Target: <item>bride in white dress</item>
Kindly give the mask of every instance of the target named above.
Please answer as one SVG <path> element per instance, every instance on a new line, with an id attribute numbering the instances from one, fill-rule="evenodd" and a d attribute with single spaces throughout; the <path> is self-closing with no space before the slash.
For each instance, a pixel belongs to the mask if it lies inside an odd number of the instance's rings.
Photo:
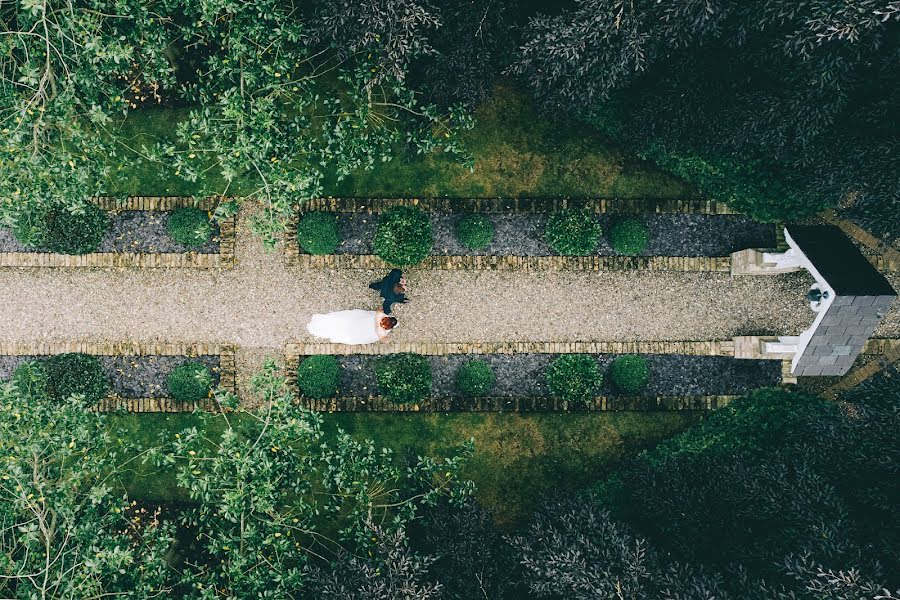
<path id="1" fill-rule="evenodd" d="M 352 345 L 369 344 L 377 342 L 386 336 L 398 324 L 395 317 L 385 315 L 381 310 L 375 311 L 368 311 L 355 309 L 334 312 L 325 314 L 314 314 L 307 327 L 308 331 L 315 337 L 328 339 L 330 342 Z"/>

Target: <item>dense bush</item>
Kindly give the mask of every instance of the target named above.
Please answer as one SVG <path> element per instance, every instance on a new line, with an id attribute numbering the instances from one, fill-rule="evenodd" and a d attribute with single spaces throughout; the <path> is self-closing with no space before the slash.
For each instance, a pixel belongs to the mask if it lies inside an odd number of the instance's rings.
<path id="1" fill-rule="evenodd" d="M 594 216 L 588 212 L 581 210 L 569 209 L 552 214 L 548 221 L 545 232 L 545 239 L 549 246 L 562 255 L 585 255 L 593 253 L 597 246 L 601 232 L 600 224 Z"/>
<path id="2" fill-rule="evenodd" d="M 649 239 L 649 233 L 645 224 L 635 217 L 627 217 L 619 220 L 614 223 L 611 229 L 610 236 L 610 241 L 611 245 L 615 251 L 621 254 L 633 255 L 641 253 L 647 246 Z"/>
<path id="3" fill-rule="evenodd" d="M 378 388 L 383 397 L 391 401 L 401 403 L 411 403 L 418 402 L 428 397 L 431 392 L 432 376 L 430 362 L 423 356 L 411 353 L 398 353 L 384 356 L 377 360 L 375 369 Z"/>
<path id="4" fill-rule="evenodd" d="M 376 253 L 385 260 L 396 265 L 412 265 L 422 262 L 430 253 L 433 243 L 433 236 L 431 223 L 429 215 L 417 207 L 407 206 L 396 206 L 385 211 L 379 216 L 377 231 L 374 244 Z"/>
<path id="5" fill-rule="evenodd" d="M 547 367 L 546 376 L 549 391 L 552 396 L 566 401 L 586 403 L 595 397 L 597 390 L 603 380 L 597 362 L 593 356 L 582 354 L 567 354 L 557 358 Z"/>
<path id="6" fill-rule="evenodd" d="M 491 220 L 487 216 L 478 214 L 468 214 L 463 217 L 457 222 L 456 229 L 457 237 L 461 244 L 470 249 L 475 250 L 479 250 L 487 246 L 493 240 L 494 234 L 494 226 Z"/>
<path id="7" fill-rule="evenodd" d="M 457 389 L 462 393 L 468 396 L 475 397 L 487 395 L 493 388 L 496 382 L 496 377 L 491 367 L 485 362 L 481 360 L 472 360 L 461 365 L 457 371 L 455 381 Z"/>
<path id="8" fill-rule="evenodd" d="M 15 385 L 22 397 L 29 400 L 47 397 L 49 388 L 49 376 L 46 363 L 38 361 L 28 361 L 20 365 L 13 371 L 11 380 Z"/>
<path id="9" fill-rule="evenodd" d="M 93 252 L 98 249 L 109 226 L 109 221 L 107 213 L 93 203 L 85 203 L 82 208 L 82 213 L 74 214 L 65 207 L 58 205 L 51 207 L 46 213 L 43 233 L 34 239 L 41 241 L 40 246 L 46 247 L 50 251 L 74 255 L 79 255 Z"/>
<path id="10" fill-rule="evenodd" d="M 336 214 L 325 212 L 315 211 L 303 214 L 298 226 L 298 242 L 303 249 L 310 254 L 319 255 L 333 254 L 341 242 L 341 234 Z"/>
<path id="11" fill-rule="evenodd" d="M 212 384 L 212 374 L 207 366 L 197 362 L 188 362 L 177 367 L 170 372 L 167 378 L 167 385 L 169 393 L 173 399 L 183 402 L 197 402 L 209 397 Z"/>
<path id="12" fill-rule="evenodd" d="M 195 207 L 183 207 L 172 212 L 168 220 L 167 229 L 170 236 L 178 243 L 189 248 L 195 248 L 208 242 L 212 235 L 212 226 L 207 212 Z"/>
<path id="13" fill-rule="evenodd" d="M 61 402 L 76 394 L 83 395 L 86 402 L 93 404 L 98 402 L 108 395 L 110 388 L 110 384 L 97 357 L 90 355 L 78 353 L 68 353 L 52 356 L 46 360 L 48 386 L 47 390 L 49 398 Z"/>
<path id="14" fill-rule="evenodd" d="M 314 399 L 334 397 L 337 392 L 342 369 L 336 357 L 329 355 L 318 355 L 309 357 L 302 361 L 298 368 L 297 377 L 298 386 L 302 395 Z"/>
<path id="15" fill-rule="evenodd" d="M 624 355 L 616 358 L 609 368 L 609 376 L 616 390 L 625 394 L 636 394 L 642 391 L 648 383 L 650 374 L 646 359 L 638 355 Z"/>

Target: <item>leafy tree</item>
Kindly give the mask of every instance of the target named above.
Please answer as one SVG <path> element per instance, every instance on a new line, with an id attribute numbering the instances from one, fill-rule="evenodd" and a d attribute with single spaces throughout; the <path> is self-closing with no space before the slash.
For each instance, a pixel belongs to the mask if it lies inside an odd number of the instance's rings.
<path id="1" fill-rule="evenodd" d="M 532 19 L 511 71 L 522 76 L 549 112 L 573 112 L 618 135 L 625 142 L 707 192 L 759 217 L 772 219 L 802 216 L 851 197 L 858 207 L 881 206 L 881 215 L 897 214 L 891 198 L 898 196 L 898 180 L 887 166 L 900 160 L 899 125 L 893 106 L 897 104 L 900 82 L 895 66 L 900 52 L 900 9 L 888 0 L 865 0 L 851 4 L 829 0 L 731 2 L 727 0 L 663 2 L 610 0 L 582 1 L 557 16 Z"/>
<path id="2" fill-rule="evenodd" d="M 438 461 L 423 456 L 404 469 L 395 463 L 390 452 L 340 432 L 332 439 L 325 440 L 319 415 L 297 407 L 275 363 L 269 362 L 252 383 L 265 400 L 265 409 L 242 413 L 239 420 L 229 413 L 199 415 L 203 427 L 186 430 L 175 439 L 170 450 L 155 457 L 163 465 L 177 465 L 177 480 L 196 507 L 184 513 L 183 526 L 196 533 L 196 545 L 182 570 L 182 584 L 198 597 L 297 597 L 308 588 L 313 561 L 329 561 L 346 555 L 367 556 L 386 543 L 388 569 L 392 563 L 402 579 L 403 561 L 393 563 L 402 545 L 395 536 L 422 508 L 444 497 L 457 504 L 471 494 L 471 484 L 459 480 L 458 473 L 464 455 Z M 215 440 L 202 435 L 221 419 L 222 434 Z M 226 408 L 236 406 L 236 399 L 224 392 L 218 398 Z M 353 569 L 369 569 L 369 559 L 349 563 Z"/>
<path id="3" fill-rule="evenodd" d="M 36 206 L 44 211 L 58 204 L 77 214 L 88 197 L 99 194 L 107 158 L 115 152 L 114 141 L 104 137 L 113 117 L 146 102 L 155 101 L 157 91 L 173 82 L 173 71 L 166 56 L 166 15 L 158 12 L 160 1 L 122 0 L 49 0 L 45 1 L 4 2 L 0 7 L 0 182 L 0 221 L 10 226 L 24 220 L 26 224 L 17 228 L 28 243 L 29 217 Z"/>
<path id="4" fill-rule="evenodd" d="M 0 477 L 0 596 L 7 598 L 99 598 L 116 596 L 145 599 L 169 597 L 170 571 L 164 556 L 173 539 L 173 527 L 154 519 L 143 521 L 132 518 L 133 504 L 121 492 L 119 478 L 139 455 L 138 449 L 114 443 L 104 417 L 92 411 L 78 395 L 61 404 L 40 393 L 22 394 L 14 383 L 0 384 L 0 452 L 3 456 L 3 468 Z"/>

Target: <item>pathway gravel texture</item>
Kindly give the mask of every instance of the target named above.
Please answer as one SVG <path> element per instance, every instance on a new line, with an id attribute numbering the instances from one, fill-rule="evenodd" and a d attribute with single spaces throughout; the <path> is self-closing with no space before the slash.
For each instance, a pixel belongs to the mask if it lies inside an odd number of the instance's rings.
<path id="1" fill-rule="evenodd" d="M 725 273 L 575 272 L 531 273 L 409 270 L 407 274 L 411 303 L 395 308 L 401 326 L 387 338 L 392 342 L 656 340 L 700 340 L 729 338 L 735 335 L 800 333 L 814 318 L 802 297 L 813 280 L 806 273 L 734 278 Z M 244 382 L 266 354 L 277 354 L 288 341 L 314 341 L 305 329 L 312 314 L 353 308 L 376 309 L 380 299 L 366 285 L 385 273 L 357 270 L 307 270 L 285 266 L 278 251 L 267 253 L 246 228 L 238 224 L 237 267 L 229 271 L 178 269 L 164 270 L 0 269 L 0 339 L 8 341 L 105 340 L 216 342 L 239 344 L 239 382 Z M 875 335 L 900 335 L 897 306 Z"/>

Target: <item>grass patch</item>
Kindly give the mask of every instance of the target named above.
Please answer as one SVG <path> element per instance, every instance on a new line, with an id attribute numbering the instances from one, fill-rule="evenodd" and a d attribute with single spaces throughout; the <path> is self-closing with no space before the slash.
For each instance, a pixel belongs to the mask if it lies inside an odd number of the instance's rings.
<path id="1" fill-rule="evenodd" d="M 669 198 L 697 196 L 693 189 L 650 164 L 630 157 L 611 139 L 575 121 L 553 121 L 539 118 L 529 97 L 513 84 L 498 85 L 493 95 L 476 109 L 476 127 L 464 135 L 465 146 L 474 154 L 475 167 L 473 172 L 452 158 L 439 153 L 423 156 L 396 155 L 389 163 L 379 163 L 373 170 L 357 172 L 340 182 L 333 176 L 325 177 L 324 195 L 368 197 L 550 197 L 563 196 L 586 197 Z M 134 154 L 115 165 L 107 185 L 109 193 L 119 195 L 192 195 L 202 188 L 202 182 L 191 184 Z M 176 123 L 185 118 L 188 109 L 143 109 L 132 112 L 118 127 L 129 147 L 139 151 L 142 145 L 153 146 L 156 141 L 170 139 Z M 219 189 L 225 186 L 214 169 L 207 173 L 206 183 Z M 251 188 L 237 180 L 228 191 L 234 195 L 246 194 Z"/>
<path id="2" fill-rule="evenodd" d="M 515 526 L 531 514 L 541 496 L 578 490 L 598 481 L 625 455 L 650 446 L 681 431 L 697 418 L 691 413 L 666 412 L 652 413 L 622 413 L 521 415 L 481 413 L 427 414 L 385 414 L 345 413 L 323 414 L 326 432 L 333 433 L 341 428 L 359 438 L 371 438 L 379 445 L 393 448 L 399 461 L 405 452 L 443 457 L 471 437 L 475 440 L 476 454 L 463 473 L 476 483 L 478 502 L 495 512 L 501 525 Z M 129 439 L 153 446 L 161 435 L 169 437 L 186 428 L 198 425 L 198 419 L 190 414 L 144 414 L 140 415 L 109 415 L 110 428 L 121 430 Z M 187 501 L 186 497 L 176 485 L 173 466 L 163 470 L 137 464 L 131 476 L 124 481 L 131 497 L 152 501 Z M 220 430 L 206 432 L 208 437 L 219 435 Z"/>

